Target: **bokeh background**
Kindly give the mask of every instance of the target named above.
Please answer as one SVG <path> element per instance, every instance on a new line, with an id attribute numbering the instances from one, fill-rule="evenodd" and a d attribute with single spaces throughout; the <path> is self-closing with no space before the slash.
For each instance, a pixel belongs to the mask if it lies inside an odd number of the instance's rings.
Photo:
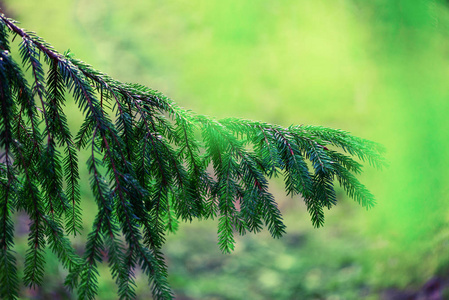
<path id="1" fill-rule="evenodd" d="M 430 293 L 441 294 L 440 299 L 449 299 L 449 166 L 449 2 L 440 0 L 334 0 L 281 0 L 173 1 L 151 0 L 2 0 L 0 5 L 7 14 L 21 22 L 21 26 L 35 31 L 62 53 L 69 49 L 80 59 L 122 81 L 137 82 L 162 91 L 182 106 L 202 114 L 218 117 L 237 117 L 261 120 L 286 126 L 293 124 L 314 124 L 343 129 L 386 146 L 389 167 L 381 171 L 366 167 L 361 179 L 376 196 L 377 206 L 367 212 L 339 191 L 339 205 L 326 213 L 325 228 L 314 229 L 300 198 L 286 198 L 281 182 L 274 180 L 271 186 L 285 217 L 288 234 L 276 241 L 265 232 L 238 238 L 235 253 L 222 255 L 217 246 L 216 221 L 181 224 L 178 234 L 169 236 L 165 248 L 171 283 L 178 299 L 419 299 L 430 299 Z M 48 253 L 46 284 L 39 290 L 22 290 L 23 299 L 72 299 L 62 286 L 66 273 Z M 106 265 L 102 265 L 98 299 L 116 299 L 116 288 Z M 86 184 L 82 189 L 86 232 L 95 212 L 92 196 Z M 75 105 L 69 101 L 67 108 L 71 125 L 75 130 L 81 122 Z M 139 299 L 150 299 L 150 292 L 143 279 L 138 286 Z M 82 240 L 77 238 L 73 244 L 82 250 Z M 17 252 L 23 254 L 25 245 L 18 243 Z M 85 169 L 82 175 L 87 184 L 88 175 Z"/>

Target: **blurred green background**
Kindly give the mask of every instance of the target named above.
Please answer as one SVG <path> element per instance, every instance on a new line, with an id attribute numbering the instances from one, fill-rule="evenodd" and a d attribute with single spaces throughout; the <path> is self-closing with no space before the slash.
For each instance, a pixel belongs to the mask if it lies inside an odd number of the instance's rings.
<path id="1" fill-rule="evenodd" d="M 80 59 L 122 81 L 137 82 L 162 91 L 181 106 L 203 114 L 219 117 L 230 116 L 261 120 L 286 126 L 293 124 L 314 124 L 343 129 L 386 146 L 389 167 L 381 172 L 367 166 L 361 179 L 376 196 L 377 206 L 367 212 L 339 192 L 339 205 L 326 213 L 327 220 L 324 228 L 314 230 L 300 198 L 287 198 L 279 181 L 273 181 L 272 189 L 285 216 L 288 234 L 283 238 L 275 241 L 266 233 L 238 238 L 235 254 L 221 255 L 216 244 L 216 221 L 181 224 L 178 234 L 169 236 L 165 249 L 171 282 L 178 299 L 400 299 L 395 297 L 423 293 L 423 287 L 433 278 L 438 280 L 443 299 L 449 298 L 445 282 L 449 281 L 449 120 L 449 5 L 446 1 L 362 0 L 315 1 L 297 0 L 160 1 L 86 0 L 3 0 L 5 12 L 21 22 L 21 26 L 35 31 L 61 52 L 70 49 Z M 65 273 L 49 253 L 47 284 L 39 291 L 24 290 L 23 298 L 54 299 L 70 299 L 61 286 Z M 105 265 L 99 284 L 99 299 L 115 299 L 115 287 Z M 82 189 L 86 232 L 95 212 L 90 192 L 87 186 Z M 71 125 L 75 128 L 81 123 L 73 103 L 68 103 Z M 150 292 L 143 278 L 138 288 L 141 299 L 149 299 Z M 82 175 L 87 183 L 87 170 Z M 79 239 L 74 244 L 82 247 Z"/>

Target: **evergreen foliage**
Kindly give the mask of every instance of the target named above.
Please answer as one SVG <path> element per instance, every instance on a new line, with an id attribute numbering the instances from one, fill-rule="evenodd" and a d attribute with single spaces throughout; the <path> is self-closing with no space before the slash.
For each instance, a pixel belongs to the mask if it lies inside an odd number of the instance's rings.
<path id="1" fill-rule="evenodd" d="M 167 281 L 167 269 L 161 249 L 167 231 L 175 232 L 179 221 L 218 218 L 218 245 L 225 254 L 234 250 L 234 233 L 259 232 L 266 226 L 273 237 L 281 237 L 285 231 L 281 214 L 268 187 L 268 178 L 284 175 L 286 194 L 302 196 L 315 227 L 324 225 L 324 208 L 330 208 L 337 203 L 334 182 L 338 181 L 348 195 L 367 208 L 374 206 L 374 197 L 356 178 L 362 167 L 352 156 L 378 167 L 383 166 L 382 147 L 375 143 L 355 137 L 344 131 L 314 126 L 291 126 L 286 128 L 261 122 L 230 118 L 217 120 L 182 109 L 162 94 L 144 86 L 119 82 L 76 59 L 70 53 L 60 54 L 40 37 L 17 26 L 17 22 L 0 14 L 0 145 L 2 153 L 0 165 L 0 299 L 17 299 L 19 282 L 14 249 L 14 232 L 13 213 L 18 210 L 25 211 L 30 218 L 28 244 L 24 264 L 23 281 L 26 286 L 42 285 L 46 246 L 55 253 L 68 273 L 65 285 L 76 292 L 79 299 L 94 299 L 97 292 L 98 273 L 97 265 L 107 258 L 111 273 L 117 284 L 120 299 L 135 299 L 135 268 L 147 275 L 155 299 L 171 299 L 173 295 Z M 80 181 L 77 156 L 80 149 L 89 149 L 87 164 L 90 175 L 90 186 L 98 207 L 98 212 L 88 235 L 84 253 L 81 257 L 74 251 L 68 236 L 81 234 Z M 71 95 L 85 118 L 75 136 L 69 128 L 64 107 L 67 93 Z M 31 84 L 25 79 L 24 72 L 10 54 L 9 35 L 20 38 L 21 63 L 31 75 Z"/>

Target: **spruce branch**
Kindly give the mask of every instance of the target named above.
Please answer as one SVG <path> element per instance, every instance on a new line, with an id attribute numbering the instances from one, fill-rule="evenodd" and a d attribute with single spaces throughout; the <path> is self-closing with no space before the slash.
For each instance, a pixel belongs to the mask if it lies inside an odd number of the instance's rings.
<path id="1" fill-rule="evenodd" d="M 218 120 L 183 109 L 161 93 L 139 84 L 126 84 L 112 78 L 73 56 L 69 51 L 62 55 L 36 34 L 20 28 L 15 21 L 0 14 L 0 147 L 2 151 L 0 163 L 0 298 L 16 299 L 20 296 L 14 247 L 14 225 L 13 212 L 20 210 L 29 215 L 30 223 L 23 281 L 26 286 L 38 286 L 43 284 L 46 246 L 54 252 L 68 273 L 64 284 L 82 299 L 94 299 L 97 293 L 99 263 L 107 259 L 112 276 L 117 283 L 119 299 L 136 299 L 136 270 L 140 269 L 147 277 L 154 299 L 170 299 L 174 297 L 169 285 L 167 267 L 162 250 L 167 232 L 175 232 L 179 220 L 190 221 L 197 219 L 218 218 L 218 246 L 224 253 L 234 250 L 235 235 L 261 231 L 265 226 L 274 238 L 280 238 L 286 230 L 280 209 L 269 189 L 269 178 L 283 175 L 287 195 L 302 197 L 310 214 L 312 223 L 315 227 L 324 226 L 324 208 L 330 208 L 339 203 L 334 184 L 338 182 L 347 195 L 368 209 L 375 204 L 374 197 L 356 177 L 362 170 L 362 161 L 380 168 L 385 164 L 382 145 L 355 137 L 344 131 L 317 126 L 291 126 L 287 128 L 262 122 L 230 118 Z M 75 252 L 67 235 L 83 234 L 78 153 L 82 148 L 90 152 L 86 163 L 90 178 L 90 188 L 98 208 L 82 257 Z M 75 136 L 67 124 L 66 107 L 69 93 L 83 116 L 83 121 Z M 24 71 L 10 54 L 9 35 L 20 36 L 19 51 Z M 27 71 L 30 76 L 30 85 L 24 76 Z"/>

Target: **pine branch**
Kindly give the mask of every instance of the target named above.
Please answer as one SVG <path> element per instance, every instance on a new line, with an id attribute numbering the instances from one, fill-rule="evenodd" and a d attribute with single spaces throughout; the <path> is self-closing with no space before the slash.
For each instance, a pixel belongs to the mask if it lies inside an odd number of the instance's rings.
<path id="1" fill-rule="evenodd" d="M 338 181 L 347 195 L 368 209 L 375 204 L 374 197 L 356 177 L 363 170 L 359 159 L 379 168 L 385 164 L 382 154 L 385 149 L 376 143 L 352 136 L 344 131 L 317 126 L 291 126 L 287 128 L 261 122 L 231 118 L 218 120 L 183 109 L 161 93 L 138 84 L 123 84 L 74 57 L 70 52 L 61 55 L 40 37 L 17 26 L 17 22 L 0 14 L 0 147 L 3 152 L 0 162 L 0 297 L 7 299 L 19 298 L 16 259 L 13 250 L 14 242 L 12 213 L 17 210 L 24 210 L 31 219 L 23 282 L 28 286 L 39 286 L 43 282 L 46 245 L 54 252 L 68 273 L 65 284 L 71 290 L 77 289 L 79 299 L 94 299 L 97 293 L 98 277 L 98 264 L 107 259 L 112 276 L 117 283 L 119 299 L 136 299 L 136 272 L 138 268 L 147 276 L 154 299 L 170 299 L 174 297 L 167 280 L 168 273 L 162 250 L 167 232 L 175 232 L 179 221 L 218 217 L 218 246 L 227 254 L 235 248 L 234 233 L 260 232 L 265 226 L 274 238 L 282 237 L 285 231 L 282 215 L 269 188 L 269 178 L 283 174 L 287 195 L 302 197 L 311 216 L 312 224 L 317 227 L 324 225 L 324 207 L 330 208 L 339 202 L 333 185 Z M 68 238 L 68 234 L 83 234 L 78 153 L 82 149 L 90 149 L 87 163 L 90 179 L 90 187 L 98 209 L 82 258 L 77 255 Z M 71 94 L 84 119 L 74 139 L 67 122 L 65 107 L 67 94 Z M 19 51 L 25 71 L 30 72 L 31 89 L 23 71 L 10 54 L 9 34 L 20 36 Z"/>

